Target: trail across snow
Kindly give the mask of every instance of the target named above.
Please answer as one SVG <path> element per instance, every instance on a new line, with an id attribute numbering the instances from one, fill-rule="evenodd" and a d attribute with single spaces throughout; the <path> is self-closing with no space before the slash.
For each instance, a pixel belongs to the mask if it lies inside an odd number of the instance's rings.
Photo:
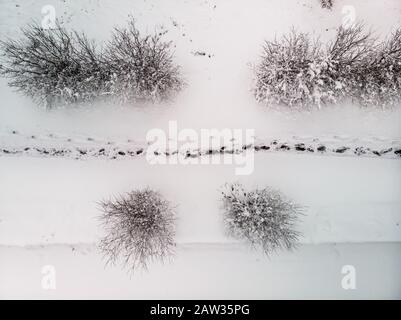
<path id="1" fill-rule="evenodd" d="M 335 155 L 373 157 L 396 159 L 401 157 L 401 140 L 388 140 L 381 138 L 368 138 L 364 139 L 358 138 L 334 136 L 321 138 L 305 137 L 293 137 L 289 139 L 257 139 L 254 144 L 237 145 L 233 140 L 231 145 L 223 144 L 217 149 L 203 149 L 199 148 L 189 149 L 178 148 L 174 150 L 165 149 L 155 150 L 155 154 L 173 155 L 178 152 L 188 157 L 199 157 L 220 154 L 239 153 L 250 149 L 256 152 L 278 152 Z M 15 156 L 56 157 L 88 160 L 92 158 L 117 159 L 135 157 L 146 154 L 148 145 L 147 143 L 128 138 L 124 141 L 114 141 L 110 139 L 61 135 L 52 133 L 45 136 L 21 135 L 18 131 L 13 131 L 0 137 L 0 156 Z"/>

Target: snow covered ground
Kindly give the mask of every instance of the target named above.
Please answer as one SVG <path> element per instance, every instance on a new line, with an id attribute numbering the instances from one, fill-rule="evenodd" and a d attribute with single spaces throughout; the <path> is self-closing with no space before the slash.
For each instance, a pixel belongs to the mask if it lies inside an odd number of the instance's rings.
<path id="1" fill-rule="evenodd" d="M 102 234 L 97 218 L 99 214 L 97 202 L 132 189 L 149 186 L 158 190 L 177 206 L 178 221 L 177 242 L 222 242 L 233 241 L 226 237 L 221 222 L 220 189 L 227 182 L 241 181 L 248 187 L 269 185 L 280 190 L 305 208 L 305 214 L 300 225 L 301 230 L 304 234 L 303 243 L 380 242 L 401 241 L 401 161 L 392 159 L 315 156 L 279 153 L 259 153 L 255 155 L 254 173 L 246 176 L 235 176 L 234 165 L 150 165 L 144 157 L 114 161 L 106 160 L 71 160 L 52 158 L 0 157 L 1 172 L 0 201 L 2 210 L 0 226 L 0 243 L 7 245 L 35 245 L 51 243 L 96 243 Z"/>
<path id="2" fill-rule="evenodd" d="M 60 132 L 65 135 L 84 135 L 117 140 L 123 140 L 129 137 L 143 140 L 148 130 L 152 128 L 167 128 L 169 120 L 176 120 L 180 128 L 253 128 L 258 137 L 283 139 L 294 136 L 344 136 L 352 138 L 368 138 L 397 139 L 401 138 L 401 112 L 400 108 L 384 113 L 380 110 L 364 110 L 351 106 L 341 106 L 318 111 L 296 112 L 288 110 L 269 110 L 257 104 L 250 91 L 253 77 L 252 64 L 258 63 L 264 40 L 289 32 L 293 26 L 301 31 L 309 32 L 325 41 L 334 36 L 336 30 L 342 23 L 344 6 L 352 5 L 355 10 L 356 18 L 364 22 L 379 36 L 385 36 L 401 24 L 401 3 L 397 0 L 376 1 L 372 0 L 337 0 L 332 11 L 321 9 L 316 0 L 269 0 L 255 0 L 245 6 L 242 0 L 197 1 L 173 0 L 169 1 L 153 0 L 120 0 L 117 4 L 112 0 L 63 1 L 59 0 L 21 1 L 4 0 L 0 4 L 0 38 L 20 36 L 19 28 L 32 20 L 40 22 L 44 16 L 41 11 L 43 5 L 53 4 L 58 18 L 68 27 L 84 31 L 90 36 L 99 40 L 107 40 L 114 25 L 125 25 L 129 15 L 134 15 L 139 28 L 145 32 L 153 32 L 158 25 L 167 30 L 166 39 L 174 41 L 175 61 L 180 65 L 187 84 L 186 88 L 173 102 L 146 108 L 117 106 L 108 104 L 47 112 L 38 108 L 29 100 L 19 97 L 8 88 L 4 79 L 0 80 L 0 90 L 2 97 L 0 112 L 0 132 L 19 131 L 27 135 L 43 135 Z M 193 54 L 202 51 L 207 55 Z"/>
<path id="3" fill-rule="evenodd" d="M 68 27 L 83 30 L 98 40 L 106 40 L 113 26 L 124 24 L 130 14 L 134 16 L 141 30 L 151 32 L 160 25 L 168 31 L 166 37 L 174 42 L 175 59 L 181 66 L 188 86 L 174 101 L 154 106 L 120 106 L 104 104 L 46 111 L 10 90 L 3 78 L 0 82 L 0 298 L 340 298 L 401 298 L 401 198 L 401 158 L 394 152 L 401 147 L 401 107 L 390 110 L 364 109 L 349 105 L 305 111 L 293 111 L 276 107 L 268 109 L 257 104 L 252 97 L 252 64 L 257 62 L 263 41 L 287 32 L 293 27 L 330 40 L 342 20 L 344 6 L 353 5 L 357 17 L 382 37 L 401 24 L 401 2 L 397 0 L 337 0 L 332 11 L 321 9 L 317 0 L 255 0 L 245 3 L 239 0 L 192 1 L 178 0 L 115 1 L 109 0 L 23 0 L 2 0 L 0 4 L 0 39 L 19 36 L 19 28 L 32 20 L 42 21 L 42 5 L 54 5 L 57 17 Z M 167 265 L 152 265 L 148 273 L 139 273 L 131 277 L 119 266 L 106 268 L 95 246 L 102 234 L 98 219 L 98 201 L 145 185 L 157 189 L 178 206 L 177 237 L 178 245 L 175 260 Z M 221 220 L 219 189 L 225 182 L 239 181 L 248 186 L 273 186 L 306 208 L 299 228 L 303 235 L 299 251 L 279 252 L 268 259 L 225 236 Z M 131 157 L 117 153 L 144 149 L 146 133 L 153 128 L 167 129 L 169 120 L 177 121 L 180 129 L 229 128 L 254 129 L 258 145 L 269 144 L 274 140 L 291 145 L 291 151 L 260 151 L 255 154 L 255 170 L 250 176 L 236 176 L 231 165 L 170 165 L 150 166 L 142 154 Z M 57 290 L 44 290 L 41 285 L 42 269 L 46 265 L 53 265 L 57 273 Z M 341 285 L 343 265 L 356 266 L 356 290 L 344 290 Z M 35 150 L 72 150 L 70 155 L 51 157 Z M 314 153 L 293 150 L 296 143 L 314 145 Z M 358 147 L 370 148 L 368 153 L 358 157 L 354 151 Z M 331 151 L 323 154 L 315 151 L 322 142 Z M 111 153 L 99 158 L 93 154 L 103 148 Z M 334 151 L 344 146 L 351 148 L 343 154 Z M 390 148 L 391 152 L 375 155 L 371 150 L 381 152 Z"/>
<path id="4" fill-rule="evenodd" d="M 268 258 L 241 245 L 201 244 L 178 245 L 175 260 L 163 265 L 153 265 L 147 273 L 141 272 L 131 276 L 117 267 L 104 267 L 101 257 L 94 246 L 84 245 L 60 245 L 23 248 L 19 247 L 0 247 L 0 254 L 2 258 L 0 265 L 0 298 L 79 299 L 256 299 L 401 299 L 400 283 L 401 243 L 365 243 L 363 244 L 348 244 L 304 245 L 295 252 L 284 252 Z M 342 284 L 345 267 L 352 265 L 355 269 L 355 289 L 343 289 Z M 51 269 L 55 271 L 55 289 L 50 289 L 42 282 Z"/>

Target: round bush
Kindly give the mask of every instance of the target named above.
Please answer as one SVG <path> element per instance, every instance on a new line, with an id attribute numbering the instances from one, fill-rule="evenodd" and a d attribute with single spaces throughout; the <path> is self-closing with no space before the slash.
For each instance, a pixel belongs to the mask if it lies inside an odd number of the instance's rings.
<path id="1" fill-rule="evenodd" d="M 295 224 L 301 212 L 301 208 L 287 199 L 279 192 L 270 188 L 258 189 L 248 191 L 240 184 L 236 183 L 234 184 L 228 184 L 222 192 L 222 196 L 224 212 L 224 221 L 230 235 L 240 239 L 244 239 L 254 247 L 261 247 L 266 255 L 279 248 L 290 249 L 295 247 L 301 233 L 295 230 Z"/>
<path id="2" fill-rule="evenodd" d="M 136 27 L 134 20 L 130 20 L 127 28 L 115 28 L 111 40 L 108 44 L 105 54 L 105 60 L 107 63 L 107 68 L 113 76 L 111 78 L 109 84 L 109 91 L 118 96 L 121 102 L 138 101 L 162 101 L 168 99 L 182 88 L 183 82 L 180 75 L 179 68 L 173 61 L 173 55 L 171 51 L 171 42 L 167 42 L 162 39 L 165 32 L 157 32 L 151 35 L 146 35 L 142 36 Z"/>
<path id="3" fill-rule="evenodd" d="M 95 48 L 95 44 L 83 34 L 68 31 L 58 23 L 55 29 L 44 29 L 36 24 L 32 24 L 22 29 L 23 38 L 16 40 L 1 41 L 2 56 L 0 74 L 10 79 L 9 86 L 29 97 L 39 104 L 51 108 L 57 105 L 66 105 L 74 103 L 93 101 L 102 91 L 104 74 L 105 70 L 102 68 L 100 55 Z"/>
<path id="4" fill-rule="evenodd" d="M 175 215 L 173 209 L 168 201 L 163 198 L 160 193 L 149 189 L 136 190 L 115 198 L 114 200 L 106 201 L 101 202 L 101 208 L 103 212 L 101 220 L 106 231 L 106 234 L 102 240 L 100 246 L 108 262 L 114 263 L 121 258 L 125 265 L 133 270 L 139 267 L 147 268 L 149 262 L 155 260 L 163 261 L 173 254 L 175 230 L 174 225 Z"/>
<path id="5" fill-rule="evenodd" d="M 266 105 L 275 104 L 280 104 L 292 107 L 306 107 L 328 101 L 333 99 L 332 94 L 327 94 L 326 89 L 328 78 L 324 83 L 319 74 L 325 73 L 328 66 L 327 64 L 323 64 L 324 60 L 320 43 L 311 41 L 307 34 L 297 32 L 293 29 L 292 32 L 278 40 L 270 41 L 266 41 L 263 47 L 262 59 L 255 69 L 256 77 L 254 92 L 256 99 Z"/>

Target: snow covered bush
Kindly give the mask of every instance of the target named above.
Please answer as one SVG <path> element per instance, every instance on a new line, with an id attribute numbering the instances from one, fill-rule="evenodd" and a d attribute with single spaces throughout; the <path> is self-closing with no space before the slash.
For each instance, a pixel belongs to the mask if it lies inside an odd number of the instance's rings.
<path id="1" fill-rule="evenodd" d="M 101 241 L 100 247 L 108 262 L 115 263 L 121 258 L 126 266 L 130 267 L 132 271 L 140 267 L 147 269 L 149 261 L 158 260 L 162 261 L 171 256 L 173 252 L 175 231 L 174 225 L 175 215 L 170 203 L 161 196 L 161 194 L 150 189 L 135 190 L 124 195 L 109 201 L 105 201 L 101 203 L 102 213 L 101 219 L 107 235 Z"/>
<path id="2" fill-rule="evenodd" d="M 38 103 L 50 108 L 58 104 L 67 104 L 91 101 L 101 92 L 106 78 L 99 54 L 96 50 L 93 42 L 87 39 L 85 35 L 74 32 L 70 32 L 58 24 L 56 29 L 46 30 L 34 23 L 22 29 L 23 38 L 19 40 L 9 39 L 0 43 L 2 51 L 2 66 L 0 73 L 10 79 L 9 85 L 26 95 L 32 98 Z"/>
<path id="3" fill-rule="evenodd" d="M 183 82 L 180 76 L 179 67 L 173 63 L 171 48 L 171 43 L 162 40 L 163 33 L 156 33 L 152 35 L 141 36 L 132 19 L 127 28 L 115 28 L 112 39 L 107 46 L 106 54 L 107 68 L 111 72 L 112 76 L 109 90 L 115 95 L 121 98 L 122 102 L 147 100 L 158 101 L 167 99 L 182 88 Z"/>
<path id="4" fill-rule="evenodd" d="M 23 37 L 19 40 L 9 39 L 0 43 L 2 54 L 0 74 L 10 79 L 9 85 L 33 99 L 39 104 L 51 108 L 57 105 L 68 105 L 73 103 L 92 102 L 98 98 L 115 100 L 122 103 L 141 101 L 160 101 L 168 98 L 174 93 L 181 89 L 183 82 L 180 77 L 179 68 L 172 61 L 172 56 L 169 42 L 162 41 L 162 34 L 158 33 L 151 36 L 141 36 L 135 26 L 133 21 L 129 21 L 129 28 L 116 28 L 110 41 L 105 45 L 103 50 L 97 50 L 94 41 L 90 40 L 84 35 L 73 31 L 71 33 L 58 23 L 55 29 L 45 29 L 33 23 L 22 30 Z"/>
<path id="5" fill-rule="evenodd" d="M 300 234 L 294 228 L 296 222 L 301 212 L 300 207 L 288 200 L 279 192 L 270 188 L 256 189 L 247 192 L 240 183 L 236 183 L 226 185 L 222 193 L 224 213 L 224 220 L 230 235 L 240 239 L 245 239 L 254 247 L 260 246 L 267 255 L 273 251 L 280 248 L 291 249 L 295 247 Z"/>
<path id="6" fill-rule="evenodd" d="M 327 47 L 325 55 L 330 63 L 330 67 L 327 77 L 330 81 L 326 88 L 331 92 L 335 92 L 335 98 L 332 102 L 339 103 L 346 99 L 350 99 L 357 104 L 362 104 L 362 98 L 363 90 L 361 89 L 360 76 L 370 72 L 366 68 L 368 62 L 376 51 L 376 45 L 370 32 L 365 32 L 363 24 L 356 24 L 351 28 L 340 27 L 334 40 Z"/>
<path id="7" fill-rule="evenodd" d="M 308 34 L 293 31 L 279 40 L 269 41 L 264 44 L 262 60 L 255 68 L 256 77 L 254 93 L 257 100 L 267 105 L 274 104 L 280 104 L 295 108 L 307 108 L 313 106 L 321 107 L 322 105 L 339 103 L 349 99 L 356 103 L 364 106 L 373 104 L 383 106 L 394 105 L 400 102 L 400 67 L 401 63 L 400 54 L 401 38 L 399 29 L 387 42 L 378 43 L 373 39 L 370 32 L 365 32 L 362 24 L 357 24 L 349 28 L 340 27 L 334 40 L 325 46 L 317 40 L 310 39 Z"/>
<path id="8" fill-rule="evenodd" d="M 322 100 L 329 100 L 333 99 L 332 95 L 325 91 L 321 90 L 324 86 L 324 78 L 320 75 L 324 75 L 328 65 L 325 60 L 320 43 L 316 42 L 312 43 L 307 33 L 297 33 L 294 29 L 292 32 L 281 39 L 270 42 L 266 42 L 263 49 L 263 54 L 261 63 L 256 67 L 256 80 L 255 95 L 257 100 L 266 104 L 283 104 L 291 107 L 296 106 L 306 106 L 312 104 L 320 104 Z"/>
<path id="9" fill-rule="evenodd" d="M 375 46 L 375 50 L 370 50 L 365 62 L 357 74 L 356 80 L 360 87 L 356 87 L 355 94 L 362 105 L 391 106 L 401 106 L 401 29 L 397 29 L 388 39 Z"/>

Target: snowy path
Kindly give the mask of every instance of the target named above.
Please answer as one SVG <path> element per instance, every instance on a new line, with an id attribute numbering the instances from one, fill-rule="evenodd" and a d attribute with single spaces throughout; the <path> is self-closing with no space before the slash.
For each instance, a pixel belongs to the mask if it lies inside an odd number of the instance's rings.
<path id="1" fill-rule="evenodd" d="M 161 265 L 156 264 L 151 266 L 148 273 L 140 272 L 131 277 L 118 266 L 104 267 L 104 263 L 95 246 L 91 245 L 59 245 L 36 247 L 0 247 L 0 298 L 79 298 L 143 299 L 150 298 L 181 298 L 185 299 L 198 298 L 250 299 L 305 298 L 338 299 L 361 298 L 380 298 L 401 299 L 401 275 L 399 271 L 401 267 L 401 243 L 366 243 L 358 244 L 303 245 L 295 252 L 280 252 L 269 259 L 240 245 L 209 245 L 191 244 L 178 246 L 174 261 Z M 44 290 L 41 285 L 43 266 L 51 265 L 56 272 L 56 290 Z M 355 269 L 356 289 L 344 290 L 340 284 L 344 276 L 341 272 L 344 265 L 352 265 Z"/>
<path id="2" fill-rule="evenodd" d="M 56 133 L 52 133 L 45 135 L 37 135 L 21 134 L 17 131 L 0 134 L 0 155 L 12 156 L 55 157 L 65 157 L 75 159 L 88 159 L 95 158 L 114 159 L 128 158 L 146 154 L 147 143 L 129 138 L 123 141 L 118 141 L 101 137 L 81 136 L 68 136 Z M 334 155 L 376 157 L 380 157 L 396 159 L 401 157 L 401 140 L 397 139 L 373 138 L 372 137 L 363 139 L 346 136 L 300 137 L 293 137 L 285 139 L 256 139 L 255 144 L 234 146 L 223 145 L 218 149 L 179 149 L 179 152 L 187 157 L 195 157 L 219 154 L 239 153 L 251 148 L 257 152 L 278 152 Z M 177 150 L 158 150 L 157 154 L 171 155 L 177 153 Z"/>

